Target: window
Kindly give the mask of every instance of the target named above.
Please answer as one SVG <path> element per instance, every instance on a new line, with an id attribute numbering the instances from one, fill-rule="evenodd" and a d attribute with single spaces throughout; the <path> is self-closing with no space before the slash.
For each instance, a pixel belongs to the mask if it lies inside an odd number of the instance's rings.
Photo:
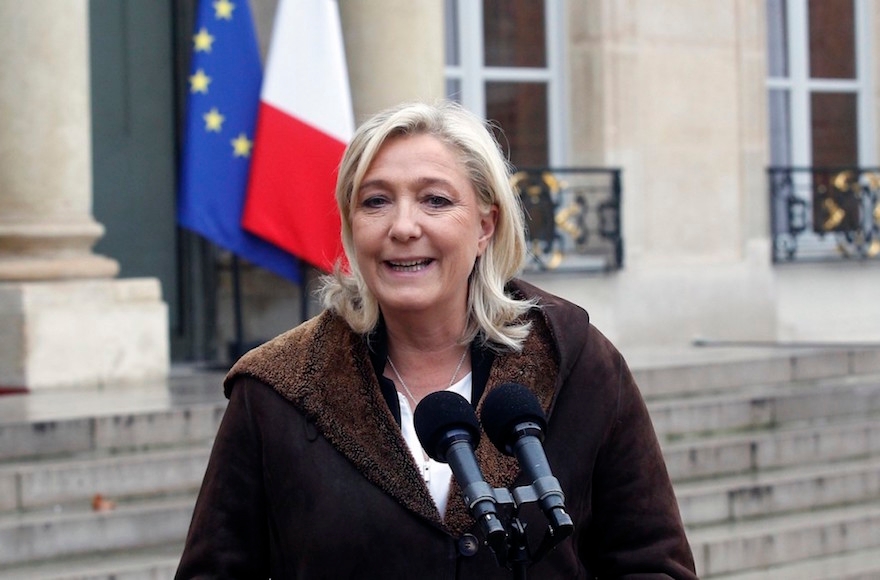
<path id="1" fill-rule="evenodd" d="M 880 251 L 872 205 L 876 189 L 876 173 L 853 171 L 852 167 L 867 168 L 877 165 L 874 116 L 871 98 L 871 11 L 874 5 L 866 0 L 766 0 L 767 38 L 769 138 L 771 173 L 771 219 L 775 260 L 861 256 L 876 256 Z"/>
<path id="2" fill-rule="evenodd" d="M 561 57 L 564 33 L 560 0 L 445 0 L 446 35 L 446 94 L 477 114 L 497 123 L 504 131 L 498 137 L 513 164 L 520 167 L 565 164 L 563 125 Z"/>
<path id="3" fill-rule="evenodd" d="M 826 167 L 872 165 L 876 163 L 869 77 L 870 47 L 869 8 L 866 0 L 767 0 L 768 89 L 770 161 L 772 166 Z"/>

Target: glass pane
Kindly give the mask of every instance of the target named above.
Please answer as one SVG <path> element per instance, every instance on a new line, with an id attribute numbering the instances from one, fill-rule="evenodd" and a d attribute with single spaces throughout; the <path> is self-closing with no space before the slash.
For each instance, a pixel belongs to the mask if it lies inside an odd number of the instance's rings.
<path id="1" fill-rule="evenodd" d="M 817 93 L 811 93 L 812 165 L 818 167 L 830 167 L 858 165 L 857 124 L 857 99 L 854 93 Z"/>
<path id="2" fill-rule="evenodd" d="M 499 124 L 503 133 L 497 136 L 512 164 L 518 167 L 545 166 L 549 164 L 548 143 L 548 113 L 547 86 L 543 83 L 517 83 L 491 82 L 486 84 L 486 118 Z"/>
<path id="3" fill-rule="evenodd" d="M 785 90 L 770 90 L 769 95 L 769 120 L 770 142 L 770 162 L 772 166 L 791 166 L 790 114 L 790 105 L 789 92 Z"/>
<path id="4" fill-rule="evenodd" d="M 853 0 L 809 0 L 809 26 L 810 74 L 811 78 L 855 78 L 855 60 L 854 5 Z"/>
<path id="5" fill-rule="evenodd" d="M 446 90 L 446 97 L 451 100 L 460 103 L 462 102 L 461 87 L 461 80 L 454 78 L 447 78 L 445 82 Z"/>
<path id="6" fill-rule="evenodd" d="M 458 19 L 457 0 L 445 0 L 444 14 L 445 32 L 445 64 L 448 66 L 455 66 L 460 65 Z"/>
<path id="7" fill-rule="evenodd" d="M 544 2 L 536 0 L 483 0 L 483 27 L 485 47 L 484 66 L 503 67 L 531 67 L 542 68 L 547 66 L 545 34 Z"/>
<path id="8" fill-rule="evenodd" d="M 768 75 L 772 77 L 788 77 L 788 54 L 787 50 L 788 42 L 786 6 L 785 0 L 767 0 L 766 4 L 767 10 L 767 36 L 768 58 Z"/>

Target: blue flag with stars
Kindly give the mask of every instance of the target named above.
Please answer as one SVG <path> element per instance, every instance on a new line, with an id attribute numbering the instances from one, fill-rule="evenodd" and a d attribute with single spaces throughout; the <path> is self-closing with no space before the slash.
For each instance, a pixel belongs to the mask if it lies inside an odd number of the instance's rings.
<path id="1" fill-rule="evenodd" d="M 188 86 L 188 101 L 178 203 L 178 220 L 180 224 L 250 262 L 295 282 L 300 280 L 298 260 L 291 254 L 244 230 L 241 225 L 262 81 L 262 69 L 255 31 L 248 0 L 199 0 Z"/>

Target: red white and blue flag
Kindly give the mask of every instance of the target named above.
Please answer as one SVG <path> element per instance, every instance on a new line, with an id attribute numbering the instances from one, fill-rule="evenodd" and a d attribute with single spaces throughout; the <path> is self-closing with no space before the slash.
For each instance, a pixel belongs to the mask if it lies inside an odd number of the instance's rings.
<path id="1" fill-rule="evenodd" d="M 278 5 L 260 98 L 254 153 L 243 219 L 244 228 L 323 270 L 330 271 L 342 253 L 340 237 L 340 219 L 334 195 L 338 167 L 346 145 L 353 133 L 354 123 L 338 7 L 336 0 L 282 0 Z"/>
<path id="2" fill-rule="evenodd" d="M 337 167 L 354 125 L 337 2 L 333 0 L 281 0 L 278 5 L 265 74 L 261 70 L 258 46 L 248 0 L 200 0 L 196 19 L 178 202 L 178 222 L 246 260 L 293 281 L 301 281 L 298 258 L 329 272 L 341 251 L 339 218 L 334 196 Z"/>

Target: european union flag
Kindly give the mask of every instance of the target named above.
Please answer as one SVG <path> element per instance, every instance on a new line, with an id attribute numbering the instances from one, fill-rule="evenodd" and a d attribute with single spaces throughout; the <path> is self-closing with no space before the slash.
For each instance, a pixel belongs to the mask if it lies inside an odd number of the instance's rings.
<path id="1" fill-rule="evenodd" d="M 178 205 L 178 220 L 181 225 L 198 233 L 220 246 L 249 261 L 295 282 L 300 279 L 298 261 L 294 256 L 243 229 L 241 225 L 262 81 L 260 56 L 248 0 L 200 0 L 193 39 L 193 52 L 189 82 L 189 93 Z"/>

